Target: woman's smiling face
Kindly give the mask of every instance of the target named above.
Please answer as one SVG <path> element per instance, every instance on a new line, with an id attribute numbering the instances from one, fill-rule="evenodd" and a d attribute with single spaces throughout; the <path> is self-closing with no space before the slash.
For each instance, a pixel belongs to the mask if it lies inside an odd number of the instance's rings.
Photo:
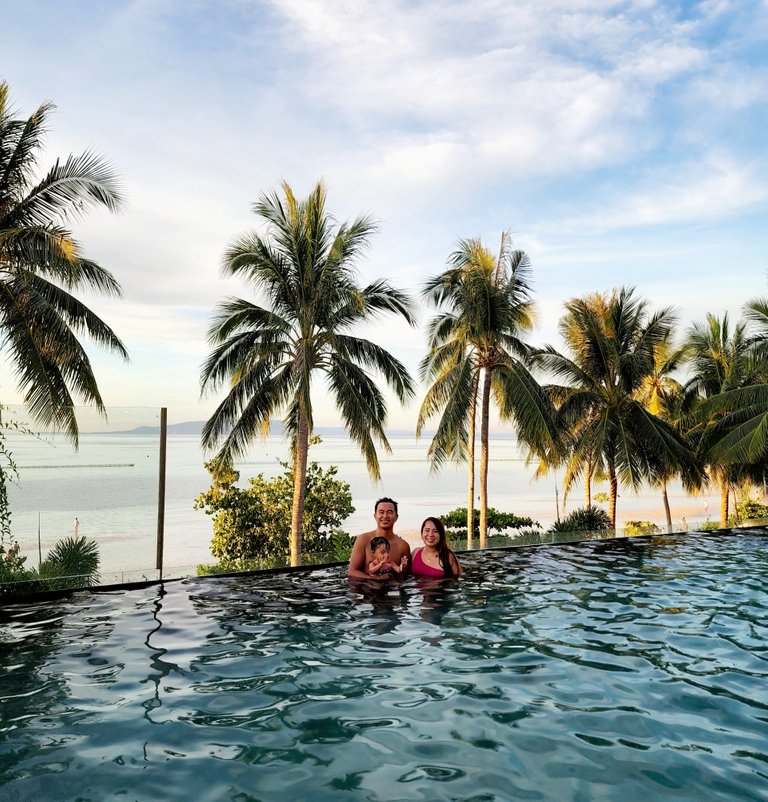
<path id="1" fill-rule="evenodd" d="M 440 532 L 432 521 L 427 520 L 422 527 L 421 534 L 422 539 L 425 545 L 432 547 L 436 547 L 440 541 Z"/>

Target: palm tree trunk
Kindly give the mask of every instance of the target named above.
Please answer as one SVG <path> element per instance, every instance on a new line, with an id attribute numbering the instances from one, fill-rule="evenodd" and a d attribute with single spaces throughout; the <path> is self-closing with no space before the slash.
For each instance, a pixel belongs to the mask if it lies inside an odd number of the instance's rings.
<path id="1" fill-rule="evenodd" d="M 591 494 L 592 466 L 592 461 L 591 456 L 588 456 L 585 471 L 585 507 L 590 508 L 592 503 Z"/>
<path id="2" fill-rule="evenodd" d="M 481 447 L 480 470 L 480 512 L 479 531 L 480 549 L 485 548 L 487 539 L 487 521 L 488 499 L 487 485 L 488 475 L 489 440 L 489 418 L 491 383 L 491 369 L 485 367 L 481 408 Z"/>
<path id="3" fill-rule="evenodd" d="M 300 413 L 296 442 L 296 449 L 294 461 L 294 488 L 290 542 L 290 560 L 291 566 L 301 565 L 302 538 L 302 524 L 306 486 L 306 477 L 309 441 L 309 426 L 305 415 Z"/>
<path id="4" fill-rule="evenodd" d="M 618 482 L 615 467 L 612 463 L 609 467 L 609 513 L 611 525 L 615 532 L 616 526 L 616 512 L 618 489 Z"/>
<path id="5" fill-rule="evenodd" d="M 467 453 L 468 469 L 467 512 L 467 539 L 466 546 L 470 550 L 473 546 L 474 524 L 474 503 L 475 481 L 475 439 L 477 394 L 479 378 L 479 372 L 476 372 L 473 378 L 473 385 L 471 403 L 469 412 L 468 449 Z"/>
<path id="6" fill-rule="evenodd" d="M 667 485 L 666 481 L 662 481 L 662 495 L 666 518 L 667 524 L 667 530 L 668 534 L 671 534 L 673 530 L 672 525 L 672 521 L 667 489 Z"/>
<path id="7" fill-rule="evenodd" d="M 729 509 L 729 501 L 730 487 L 727 480 L 723 479 L 721 482 L 720 528 L 726 528 L 728 519 Z"/>

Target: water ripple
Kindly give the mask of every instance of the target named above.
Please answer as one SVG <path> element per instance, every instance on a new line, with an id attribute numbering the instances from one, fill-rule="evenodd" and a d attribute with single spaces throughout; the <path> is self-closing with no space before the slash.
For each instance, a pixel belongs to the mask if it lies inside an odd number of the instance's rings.
<path id="1" fill-rule="evenodd" d="M 139 591 L 85 594 L 33 606 L 11 605 L 0 612 L 0 799 L 103 800 L 121 794 L 140 799 L 168 798 L 170 787 L 187 799 L 436 800 L 643 800 L 653 798 L 745 800 L 768 799 L 767 701 L 764 690 L 768 674 L 768 551 L 762 534 L 744 533 L 723 538 L 707 535 L 590 543 L 467 555 L 463 580 L 366 589 L 350 585 L 339 568 L 286 575 L 187 581 Z"/>

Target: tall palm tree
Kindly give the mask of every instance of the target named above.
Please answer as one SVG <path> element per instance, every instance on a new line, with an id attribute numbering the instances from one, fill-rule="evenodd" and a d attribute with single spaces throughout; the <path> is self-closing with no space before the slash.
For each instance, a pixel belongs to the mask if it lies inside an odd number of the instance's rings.
<path id="1" fill-rule="evenodd" d="M 760 438 L 760 386 L 766 382 L 765 360 L 761 351 L 763 339 L 750 337 L 745 320 L 732 327 L 727 313 L 721 318 L 708 313 L 705 323 L 696 323 L 689 328 L 687 337 L 688 363 L 692 376 L 688 384 L 704 401 L 696 416 L 701 439 L 699 447 L 712 475 L 721 487 L 720 526 L 728 526 L 730 490 L 744 480 L 754 479 L 761 481 L 763 471 L 755 449 Z M 760 302 L 753 302 L 752 315 L 748 304 L 747 312 L 760 325 Z M 747 452 L 740 446 L 749 441 Z"/>
<path id="2" fill-rule="evenodd" d="M 568 301 L 561 327 L 569 354 L 562 354 L 550 346 L 537 352 L 536 363 L 551 375 L 566 383 L 546 385 L 545 389 L 558 406 L 558 420 L 563 431 L 565 448 L 544 456 L 551 465 L 570 463 L 572 472 L 582 470 L 588 483 L 595 472 L 607 476 L 609 483 L 609 513 L 612 525 L 616 525 L 616 509 L 619 481 L 637 488 L 643 480 L 664 469 L 680 469 L 691 481 L 698 473 L 696 460 L 684 441 L 670 425 L 646 409 L 637 397 L 643 383 L 654 371 L 654 354 L 669 335 L 675 317 L 668 308 L 649 314 L 647 301 L 635 298 L 633 289 L 621 288 L 606 296 L 589 296 Z"/>
<path id="3" fill-rule="evenodd" d="M 499 254 L 495 255 L 477 239 L 460 240 L 458 249 L 449 256 L 449 268 L 426 283 L 422 294 L 440 310 L 428 327 L 428 353 L 421 365 L 421 378 L 432 382 L 420 410 L 417 429 L 419 435 L 429 419 L 440 413 L 438 428 L 429 449 L 429 456 L 433 466 L 438 467 L 447 460 L 466 458 L 469 464 L 467 519 L 468 539 L 470 545 L 474 526 L 474 458 L 476 409 L 480 411 L 480 546 L 485 547 L 487 534 L 489 435 L 490 401 L 493 394 L 502 418 L 515 420 L 520 440 L 551 445 L 552 427 L 546 400 L 524 363 L 530 349 L 521 338 L 532 328 L 533 314 L 529 259 L 523 252 L 512 248 L 510 235 L 503 232 Z"/>
<path id="4" fill-rule="evenodd" d="M 244 278 L 264 298 L 264 306 L 233 297 L 220 303 L 208 333 L 212 351 L 201 371 L 202 392 L 217 390 L 228 384 L 230 389 L 203 429 L 202 442 L 205 449 L 218 449 L 217 458 L 224 464 L 245 453 L 254 438 L 268 433 L 271 417 L 283 413 L 294 456 L 294 490 L 290 544 L 291 565 L 301 564 L 301 531 L 306 483 L 307 454 L 314 423 L 312 398 L 313 380 L 322 373 L 350 436 L 361 449 L 372 477 L 381 478 L 375 440 L 387 451 L 391 450 L 384 430 L 387 411 L 383 393 L 367 371 L 376 371 L 403 402 L 413 395 L 412 381 L 404 365 L 379 345 L 350 333 L 361 323 L 387 313 L 400 315 L 413 326 L 414 320 L 410 299 L 381 279 L 360 289 L 353 265 L 376 228 L 369 218 L 359 217 L 351 224 L 335 224 L 326 209 L 326 189 L 319 182 L 305 201 L 297 201 L 290 186 L 283 181 L 282 193 L 264 194 L 254 206 L 255 213 L 269 226 L 265 235 L 253 232 L 234 241 L 225 254 L 223 273 Z"/>
<path id="5" fill-rule="evenodd" d="M 0 81 L 0 321 L 2 353 L 13 363 L 20 391 L 34 420 L 43 425 L 63 429 L 77 445 L 78 427 L 74 409 L 75 401 L 93 404 L 103 412 L 104 406 L 88 355 L 77 338 L 86 335 L 97 344 L 127 359 L 126 349 L 111 328 L 71 293 L 85 288 L 118 298 L 121 289 L 113 274 L 84 256 L 66 224 L 94 207 L 103 206 L 115 212 L 123 203 L 114 172 L 102 159 L 92 153 L 68 157 L 63 164 L 58 159 L 43 178 L 37 181 L 39 155 L 47 128 L 47 118 L 54 107 L 49 102 L 40 106 L 28 119 L 16 118 L 9 104 L 9 84 Z"/>
<path id="6" fill-rule="evenodd" d="M 649 412 L 672 426 L 679 435 L 685 439 L 688 433 L 690 416 L 697 402 L 697 394 L 689 388 L 685 388 L 673 375 L 685 361 L 687 351 L 686 347 L 673 348 L 668 340 L 664 340 L 655 349 L 652 372 L 644 378 L 638 391 L 637 397 Z M 652 484 L 661 488 L 668 533 L 673 533 L 672 520 L 668 494 L 668 484 L 679 472 L 675 467 L 660 465 L 649 479 Z"/>

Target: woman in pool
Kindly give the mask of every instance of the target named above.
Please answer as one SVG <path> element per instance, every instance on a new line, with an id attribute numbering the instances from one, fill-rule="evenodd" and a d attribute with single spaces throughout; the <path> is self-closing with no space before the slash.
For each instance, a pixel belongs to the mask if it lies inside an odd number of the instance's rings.
<path id="1" fill-rule="evenodd" d="M 461 566 L 454 552 L 448 547 L 444 525 L 440 519 L 433 517 L 428 517 L 423 523 L 421 529 L 421 535 L 424 546 L 414 551 L 411 561 L 411 571 L 413 575 L 432 578 L 442 578 L 459 577 L 461 573 Z"/>

